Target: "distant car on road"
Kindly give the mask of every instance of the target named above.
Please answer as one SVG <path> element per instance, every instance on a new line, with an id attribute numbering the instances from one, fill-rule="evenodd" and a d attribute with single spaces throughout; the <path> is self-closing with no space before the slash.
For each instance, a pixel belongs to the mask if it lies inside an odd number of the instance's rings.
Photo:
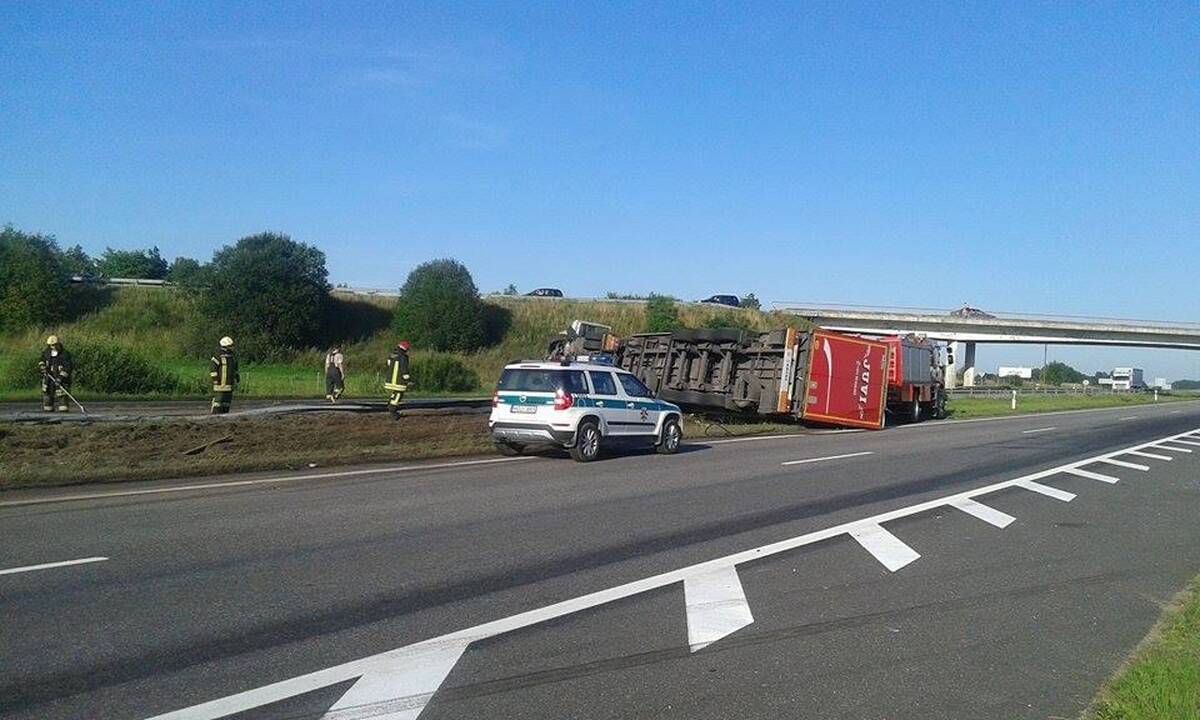
<path id="1" fill-rule="evenodd" d="M 734 295 L 719 294 L 717 295 L 713 295 L 700 301 L 701 303 L 712 304 L 717 304 L 732 307 L 740 307 L 741 303 L 738 297 Z"/>
<path id="2" fill-rule="evenodd" d="M 959 308 L 950 312 L 949 315 L 964 318 L 994 319 L 997 317 L 980 309 L 965 304 Z"/>
<path id="3" fill-rule="evenodd" d="M 557 288 L 548 288 L 538 288 L 530 292 L 526 293 L 526 296 L 535 297 L 564 297 L 563 291 Z"/>

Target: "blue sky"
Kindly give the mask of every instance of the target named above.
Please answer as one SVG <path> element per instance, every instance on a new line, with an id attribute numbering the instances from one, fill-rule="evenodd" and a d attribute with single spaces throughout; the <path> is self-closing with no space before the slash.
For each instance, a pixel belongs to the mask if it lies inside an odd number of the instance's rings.
<path id="1" fill-rule="evenodd" d="M 43 3 L 0 4 L 0 220 L 88 248 L 160 246 L 165 254 L 199 257 L 254 231 L 279 230 L 326 250 L 332 281 L 393 288 L 420 261 L 449 255 L 467 263 L 482 290 L 555 285 L 574 295 L 660 290 L 684 297 L 755 291 L 763 299 L 951 307 L 963 302 L 989 309 L 1197 321 L 1200 203 L 1200 7 L 1194 3 L 541 3 Z M 1195 354 L 1054 349 L 1050 354 L 1089 370 L 1130 362 L 1167 376 L 1200 376 Z M 1040 348 L 987 348 L 980 363 L 1041 362 Z"/>

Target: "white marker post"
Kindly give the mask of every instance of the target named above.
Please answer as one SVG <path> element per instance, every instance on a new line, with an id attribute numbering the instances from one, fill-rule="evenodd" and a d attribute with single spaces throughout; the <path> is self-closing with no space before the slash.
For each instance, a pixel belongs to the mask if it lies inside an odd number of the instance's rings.
<path id="1" fill-rule="evenodd" d="M 1017 408 L 1017 390 L 1013 388 L 1011 396 L 1011 410 L 1015 411 Z"/>

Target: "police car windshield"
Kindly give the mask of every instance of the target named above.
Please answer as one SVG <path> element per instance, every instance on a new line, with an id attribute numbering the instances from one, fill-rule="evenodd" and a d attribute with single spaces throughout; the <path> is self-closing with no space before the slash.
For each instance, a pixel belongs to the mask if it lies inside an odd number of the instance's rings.
<path id="1" fill-rule="evenodd" d="M 575 370 L 532 369 L 526 368 L 505 369 L 498 383 L 498 390 L 507 391 L 536 392 L 555 392 L 561 388 L 568 392 L 584 394 L 588 392 L 583 372 Z"/>

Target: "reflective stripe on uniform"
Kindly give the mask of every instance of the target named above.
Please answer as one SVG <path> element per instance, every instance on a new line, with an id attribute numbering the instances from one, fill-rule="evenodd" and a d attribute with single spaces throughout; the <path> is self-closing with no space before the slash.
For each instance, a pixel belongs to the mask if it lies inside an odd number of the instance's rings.
<path id="1" fill-rule="evenodd" d="M 218 362 L 219 368 L 219 374 L 216 372 L 209 373 L 214 377 L 213 391 L 217 392 L 231 392 L 233 388 L 229 381 L 228 357 L 223 355 L 219 358 L 212 358 Z"/>

